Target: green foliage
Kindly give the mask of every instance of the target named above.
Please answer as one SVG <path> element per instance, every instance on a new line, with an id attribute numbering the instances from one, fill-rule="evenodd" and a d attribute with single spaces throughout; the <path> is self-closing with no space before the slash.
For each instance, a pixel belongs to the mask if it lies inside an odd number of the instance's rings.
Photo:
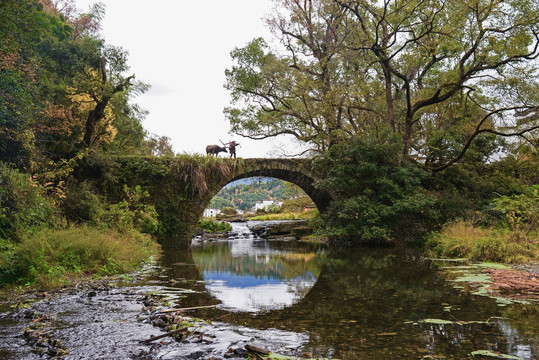
<path id="1" fill-rule="evenodd" d="M 41 171 L 51 161 L 56 162 L 70 158 L 84 146 L 83 139 L 98 147 L 110 152 L 149 153 L 144 139 L 146 135 L 141 124 L 146 112 L 132 103 L 133 97 L 147 90 L 148 86 L 125 76 L 128 69 L 126 52 L 120 48 L 106 44 L 98 35 L 99 22 L 103 17 L 103 7 L 96 4 L 90 14 L 81 14 L 69 6 L 64 7 L 68 12 L 64 15 L 56 2 L 33 0 L 8 0 L 0 2 L 0 106 L 0 157 L 29 172 Z"/>
<path id="2" fill-rule="evenodd" d="M 287 212 L 296 213 L 303 212 L 306 207 L 312 209 L 316 208 L 313 202 L 308 196 L 301 196 L 288 199 L 284 199 L 281 209 L 282 212 Z"/>
<path id="3" fill-rule="evenodd" d="M 502 222 L 505 214 L 494 206 L 494 200 L 499 197 L 509 197 L 525 192 L 528 184 L 533 184 L 538 162 L 521 161 L 512 156 L 489 165 L 471 164 L 458 164 L 443 171 L 435 173 L 431 176 L 427 185 L 429 189 L 435 193 L 438 199 L 438 206 L 441 214 L 440 223 L 447 223 L 459 218 L 472 221 L 483 226 L 497 226 Z"/>
<path id="4" fill-rule="evenodd" d="M 226 215 L 236 215 L 237 213 L 238 212 L 234 209 L 230 207 L 226 207 L 222 208 L 222 213 L 224 213 Z"/>
<path id="5" fill-rule="evenodd" d="M 144 199 L 149 197 L 148 191 L 144 191 L 138 185 L 131 189 L 126 185 L 124 185 L 125 199 L 115 204 L 111 204 L 103 214 L 102 219 L 106 225 L 122 233 L 130 231 L 135 229 L 143 233 L 156 234 L 159 226 L 157 213 L 154 206 L 143 203 Z"/>
<path id="6" fill-rule="evenodd" d="M 359 236 L 361 241 L 392 240 L 396 238 L 411 239 L 427 231 L 439 215 L 435 208 L 436 199 L 421 186 L 428 174 L 416 166 L 401 160 L 398 144 L 390 143 L 379 145 L 367 143 L 357 138 L 351 141 L 334 146 L 326 156 L 317 159 L 315 166 L 320 172 L 327 168 L 327 177 L 316 184 L 319 189 L 329 192 L 336 200 L 332 203 L 328 212 L 323 215 L 326 225 L 325 231 L 335 234 L 351 234 Z"/>
<path id="7" fill-rule="evenodd" d="M 34 284 L 41 287 L 52 287 L 60 285 L 72 274 L 99 275 L 111 275 L 131 271 L 157 252 L 157 245 L 149 236 L 134 232 L 119 233 L 109 230 L 105 231 L 83 226 L 57 230 L 48 229 L 24 238 L 22 242 L 0 252 L 0 285 L 16 282 L 23 284 Z"/>
<path id="8" fill-rule="evenodd" d="M 539 231 L 539 185 L 529 186 L 522 194 L 507 196 L 501 196 L 494 200 L 494 208 L 499 211 L 505 214 L 505 222 L 511 231 L 521 231 L 527 234 L 533 231 Z"/>
<path id="9" fill-rule="evenodd" d="M 221 209 L 224 207 L 231 207 L 242 210 L 251 210 L 258 201 L 263 200 L 274 200 L 281 201 L 293 194 L 302 194 L 306 196 L 304 192 L 297 186 L 279 179 L 265 179 L 265 181 L 258 181 L 247 184 L 229 185 L 220 190 L 212 199 L 208 207 L 210 208 Z"/>
<path id="10" fill-rule="evenodd" d="M 55 223 L 55 213 L 49 201 L 45 198 L 42 187 L 37 184 L 34 177 L 24 174 L 4 163 L 0 162 L 0 239 L 19 241 L 23 235 L 27 233 Z"/>
<path id="11" fill-rule="evenodd" d="M 79 183 L 73 182 L 68 183 L 68 184 L 62 204 L 62 209 L 68 221 L 76 223 L 91 222 L 99 222 L 99 217 L 104 207 L 102 198 L 98 194 L 90 182 L 86 181 Z"/>
<path id="12" fill-rule="evenodd" d="M 232 226 L 227 222 L 222 222 L 210 220 L 200 220 L 197 225 L 197 227 L 201 228 L 207 232 L 209 233 L 222 232 L 226 232 L 231 230 Z"/>
<path id="13" fill-rule="evenodd" d="M 472 5 L 462 0 L 434 1 L 345 1 L 319 0 L 315 6 L 309 1 L 279 1 L 275 11 L 266 21 L 279 44 L 287 44 L 284 48 L 270 47 L 268 42 L 258 38 L 231 52 L 234 65 L 226 71 L 226 87 L 232 94 L 232 104 L 225 111 L 233 132 L 249 138 L 260 139 L 287 134 L 302 142 L 314 152 L 321 153 L 336 143 L 367 134 L 381 145 L 385 140 L 382 132 L 389 131 L 399 138 L 402 153 L 420 160 L 426 168 L 440 170 L 459 161 L 484 162 L 506 144 L 495 137 L 513 137 L 537 145 L 539 90 L 537 57 L 539 50 L 536 25 L 539 21 L 539 4 L 535 1 L 510 0 L 503 1 L 475 0 Z"/>
<path id="14" fill-rule="evenodd" d="M 100 195 L 95 187 L 88 181 L 84 181 L 80 183 L 73 181 L 68 186 L 62 208 L 68 221 L 78 224 L 89 223 L 99 227 L 113 229 L 122 233 L 136 230 L 143 233 L 156 234 L 159 227 L 158 216 L 154 206 L 144 203 L 149 196 L 148 192 L 144 190 L 138 185 L 131 189 L 126 185 L 123 186 L 123 199 L 115 203 L 107 203 L 103 195 Z"/>

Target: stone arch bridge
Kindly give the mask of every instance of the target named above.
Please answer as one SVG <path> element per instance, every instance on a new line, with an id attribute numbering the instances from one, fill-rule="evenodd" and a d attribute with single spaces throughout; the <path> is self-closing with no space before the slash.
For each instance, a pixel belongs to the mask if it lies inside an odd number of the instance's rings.
<path id="1" fill-rule="evenodd" d="M 200 218 L 212 198 L 227 184 L 238 179 L 253 177 L 272 177 L 294 183 L 307 193 L 322 213 L 327 209 L 332 199 L 328 193 L 316 189 L 314 183 L 321 178 L 313 169 L 312 160 L 306 159 L 257 158 L 247 159 L 227 159 L 203 156 L 183 155 L 173 158 L 137 157 L 117 157 L 99 162 L 87 160 L 75 173 L 79 180 L 90 180 L 95 182 L 103 193 L 111 199 L 122 197 L 124 184 L 131 188 L 139 185 L 149 192 L 148 202 L 153 203 L 166 229 L 173 233 L 190 231 Z"/>

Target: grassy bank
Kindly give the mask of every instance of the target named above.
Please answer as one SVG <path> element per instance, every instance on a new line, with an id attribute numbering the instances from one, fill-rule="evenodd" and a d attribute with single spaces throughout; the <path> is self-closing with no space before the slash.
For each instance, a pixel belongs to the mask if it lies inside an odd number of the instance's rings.
<path id="1" fill-rule="evenodd" d="M 437 257 L 460 258 L 465 258 L 476 261 L 488 261 L 505 263 L 524 264 L 533 264 L 539 262 L 539 235 L 537 231 L 527 234 L 521 231 L 501 228 L 483 228 L 474 226 L 469 222 L 457 222 L 447 225 L 441 232 L 431 235 L 428 241 L 428 248 L 429 255 Z"/>
<path id="2" fill-rule="evenodd" d="M 0 285 L 14 284 L 23 285 L 30 285 L 40 288 L 50 288 L 64 285 L 75 279 L 118 274 L 132 271 L 158 252 L 158 245 L 149 235 L 131 231 L 121 233 L 115 230 L 107 229 L 100 230 L 96 228 L 84 226 L 74 226 L 59 230 L 45 229 L 37 233 L 25 236 L 20 243 L 15 244 L 4 242 L 1 247 L 0 258 Z"/>
<path id="3" fill-rule="evenodd" d="M 298 220 L 302 219 L 306 220 L 310 220 L 318 216 L 318 210 L 311 210 L 313 211 L 299 212 L 276 213 L 262 214 L 256 215 L 252 217 L 249 217 L 249 220 L 258 221 L 284 220 Z"/>

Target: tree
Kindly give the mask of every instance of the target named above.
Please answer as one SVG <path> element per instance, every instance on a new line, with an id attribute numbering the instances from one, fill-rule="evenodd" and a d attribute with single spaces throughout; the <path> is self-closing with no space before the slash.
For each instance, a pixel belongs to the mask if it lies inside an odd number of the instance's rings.
<path id="1" fill-rule="evenodd" d="M 281 56 L 271 51 L 264 40 L 259 38 L 252 41 L 244 48 L 234 50 L 231 54 L 237 65 L 226 71 L 227 79 L 226 88 L 232 92 L 233 103 L 241 107 L 228 107 L 225 111 L 235 134 L 254 139 L 260 139 L 286 134 L 291 135 L 304 142 L 312 144 L 312 150 L 322 152 L 354 130 L 343 125 L 344 110 L 350 88 L 346 73 L 341 71 L 343 67 L 339 53 L 345 37 L 344 30 L 344 12 L 336 6 L 328 3 L 295 0 L 283 2 L 283 7 L 291 13 L 289 19 L 280 13 L 267 21 L 278 37 L 287 55 Z"/>
<path id="2" fill-rule="evenodd" d="M 387 241 L 399 240 L 416 241 L 427 232 L 431 230 L 440 216 L 440 205 L 434 194 L 427 191 L 423 183 L 429 177 L 429 172 L 412 163 L 403 161 L 400 155 L 399 140 L 383 143 L 367 142 L 355 137 L 355 139 L 335 145 L 325 154 L 314 161 L 315 170 L 325 175 L 314 184 L 318 189 L 331 193 L 333 197 L 332 203 L 323 215 L 325 231 L 331 234 L 357 236 L 360 242 Z"/>
<path id="3" fill-rule="evenodd" d="M 134 75 L 127 75 L 127 52 L 121 48 L 108 45 L 97 36 L 105 8 L 100 4 L 94 5 L 88 13 L 78 13 L 72 0 L 8 0 L 0 3 L 0 106 L 0 154 L 3 159 L 29 171 L 35 171 L 39 166 L 69 158 L 85 147 L 107 146 L 119 150 L 119 142 L 129 146 L 132 153 L 134 145 L 143 153 L 145 134 L 140 122 L 144 112 L 128 102 L 133 96 L 148 89 L 148 85 L 133 81 Z M 110 145 L 120 133 L 118 144 Z"/>
<path id="4" fill-rule="evenodd" d="M 141 82 L 134 82 L 134 75 L 125 75 L 129 68 L 127 64 L 128 53 L 122 48 L 105 44 L 97 35 L 104 12 L 104 5 L 98 4 L 92 7 L 89 13 L 79 14 L 70 10 L 68 20 L 73 28 L 72 37 L 61 41 L 55 40 L 43 41 L 41 45 L 42 62 L 44 67 L 50 74 L 47 81 L 51 90 L 52 102 L 61 106 L 76 119 L 69 130 L 71 137 L 54 140 L 59 143 L 67 143 L 67 148 L 93 147 L 111 143 L 119 130 L 114 125 L 128 127 L 124 130 L 141 137 L 140 121 L 136 116 L 143 116 L 143 112 L 127 103 L 132 96 L 147 90 L 149 86 Z M 70 9 L 71 0 L 50 2 L 51 12 L 58 13 L 58 6 Z M 138 139 L 139 144 L 142 148 L 142 139 Z M 124 121 L 117 121 L 120 117 Z"/>
<path id="5" fill-rule="evenodd" d="M 20 167 L 30 167 L 28 159 L 35 149 L 35 137 L 31 128 L 36 118 L 40 117 L 48 106 L 41 95 L 41 91 L 44 75 L 40 65 L 40 43 L 52 39 L 64 39 L 70 35 L 71 28 L 60 19 L 44 12 L 42 4 L 36 0 L 8 0 L 0 2 L 0 152 L 1 157 L 5 160 L 13 163 Z"/>
<path id="6" fill-rule="evenodd" d="M 493 136 L 518 137 L 536 147 L 539 125 L 539 75 L 537 58 L 539 54 L 539 3 L 516 0 L 386 0 L 379 2 L 360 0 L 292 0 L 279 2 L 285 14 L 269 20 L 269 24 L 281 40 L 282 48 L 271 50 L 259 39 L 231 53 L 237 64 L 227 72 L 227 88 L 231 90 L 235 106 L 225 110 L 233 131 L 240 135 L 258 138 L 288 133 L 322 151 L 336 142 L 355 136 L 373 138 L 382 143 L 393 133 L 401 138 L 402 154 L 422 163 L 425 167 L 440 170 L 462 159 L 476 141 L 491 142 Z"/>

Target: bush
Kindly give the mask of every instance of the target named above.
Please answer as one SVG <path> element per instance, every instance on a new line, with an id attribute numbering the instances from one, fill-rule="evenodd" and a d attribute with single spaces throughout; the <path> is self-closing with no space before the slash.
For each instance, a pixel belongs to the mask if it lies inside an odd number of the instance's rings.
<path id="1" fill-rule="evenodd" d="M 539 225 L 539 184 L 526 188 L 522 194 L 507 196 L 501 196 L 493 201 L 494 205 L 494 209 L 504 214 L 505 216 L 504 221 L 511 230 L 516 231 L 520 231 L 529 234 L 532 232 L 536 232 Z"/>
<path id="2" fill-rule="evenodd" d="M 306 207 L 316 208 L 315 207 L 313 201 L 307 196 L 302 196 L 292 199 L 288 199 L 284 200 L 281 209 L 282 212 L 303 212 Z"/>
<path id="3" fill-rule="evenodd" d="M 62 210 L 68 222 L 73 222 L 77 224 L 85 222 L 98 222 L 104 206 L 103 201 L 91 184 L 91 183 L 85 181 L 80 183 L 70 181 L 67 186 L 65 196 L 62 202 Z"/>
<path id="4" fill-rule="evenodd" d="M 102 228 L 114 229 L 120 232 L 126 232 L 134 230 L 150 234 L 156 234 L 158 229 L 158 216 L 154 206 L 144 203 L 144 199 L 149 196 L 148 191 L 143 191 L 141 187 L 137 186 L 132 189 L 124 185 L 123 189 L 124 193 L 124 199 L 114 204 L 106 204 L 89 182 L 83 182 L 79 184 L 73 183 L 69 184 L 66 192 L 66 196 L 62 207 L 68 220 L 77 224 L 87 223 L 95 225 Z"/>
<path id="5" fill-rule="evenodd" d="M 229 223 L 225 222 L 221 222 L 210 220 L 200 220 L 197 225 L 199 227 L 209 233 L 220 232 L 225 232 L 229 231 L 233 228 L 232 227 Z"/>
<path id="6" fill-rule="evenodd" d="M 400 148 L 397 142 L 382 144 L 371 144 L 356 138 L 348 142 L 333 146 L 327 154 L 317 159 L 315 166 L 318 171 L 328 170 L 325 179 L 317 182 L 316 187 L 333 195 L 335 200 L 323 216 L 325 233 L 339 235 L 354 235 L 359 237 L 361 241 L 390 241 L 397 238 L 407 240 L 416 240 L 432 228 L 440 215 L 436 208 L 437 200 L 434 195 L 426 191 L 422 184 L 429 174 L 413 164 L 404 161 L 400 155 Z"/>
<path id="7" fill-rule="evenodd" d="M 237 210 L 233 208 L 229 207 L 223 207 L 221 211 L 223 214 L 228 215 L 237 215 Z"/>
<path id="8" fill-rule="evenodd" d="M 20 244 L 10 246 L 0 253 L 0 284 L 6 284 L 16 282 L 27 284 L 33 283 L 43 287 L 53 287 L 62 284 L 71 274 L 100 275 L 111 275 L 133 270 L 157 251 L 157 244 L 147 235 L 134 232 L 121 233 L 109 230 L 101 230 L 84 226 L 76 226 L 60 230 L 54 230 L 48 229 L 24 238 Z"/>
<path id="9" fill-rule="evenodd" d="M 37 184 L 32 176 L 20 172 L 4 163 L 0 162 L 0 239 L 14 241 L 18 241 L 27 233 L 48 225 L 52 225 L 56 223 L 55 211 L 50 203 L 43 195 L 43 188 Z"/>

